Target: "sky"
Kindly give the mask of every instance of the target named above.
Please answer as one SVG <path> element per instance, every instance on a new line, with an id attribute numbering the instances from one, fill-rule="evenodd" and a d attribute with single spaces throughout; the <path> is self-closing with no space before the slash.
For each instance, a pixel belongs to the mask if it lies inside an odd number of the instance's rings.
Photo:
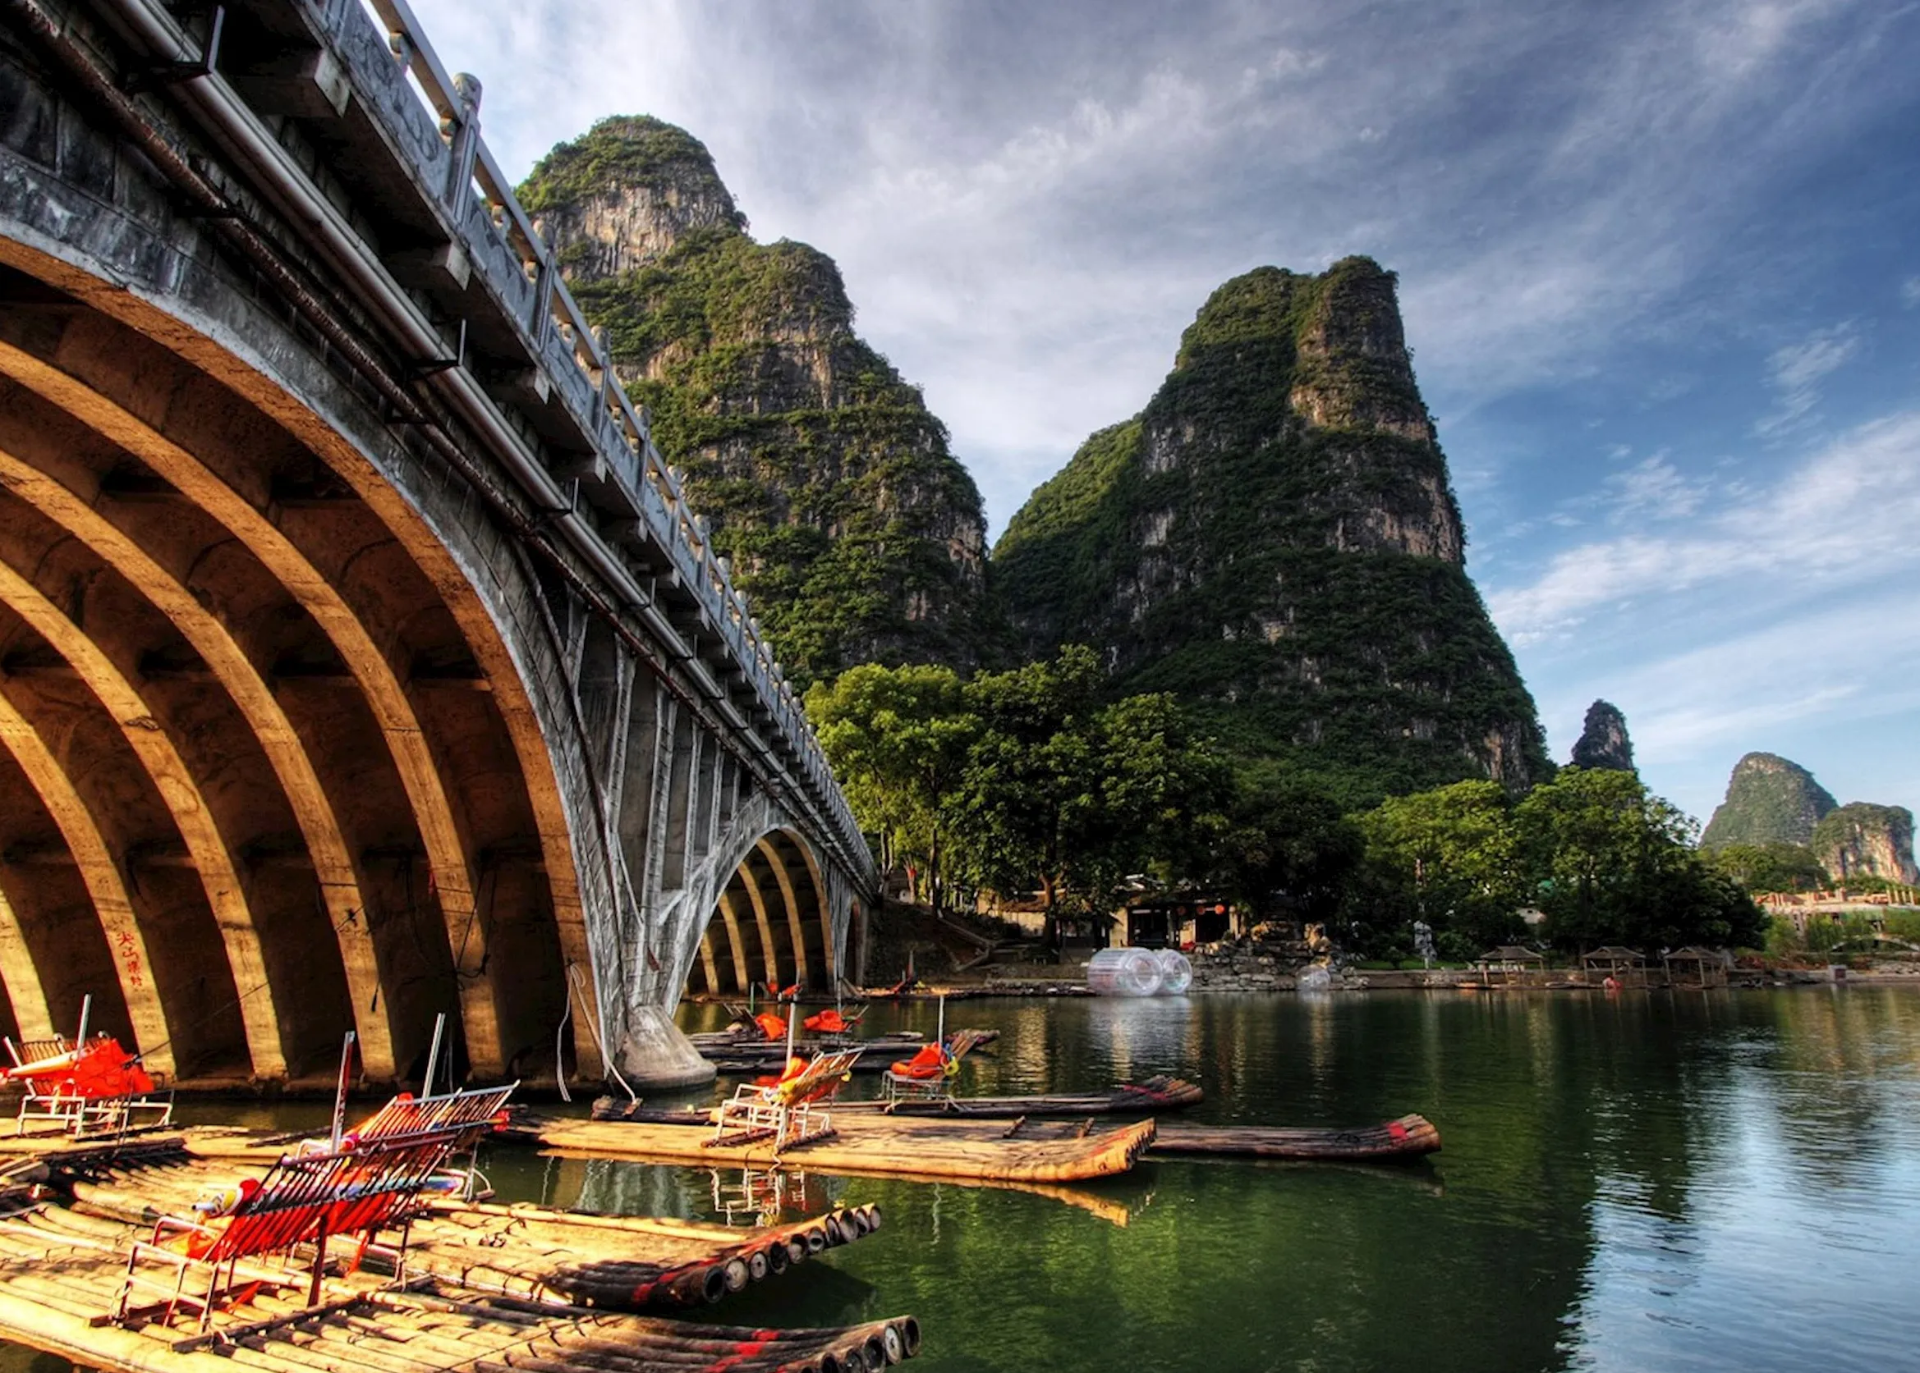
<path id="1" fill-rule="evenodd" d="M 412 0 L 445 65 L 483 78 L 485 138 L 512 175 L 608 113 L 653 113 L 706 143 L 758 240 L 801 239 L 838 260 L 865 336 L 923 391 L 982 490 L 993 534 L 1091 432 L 1141 410 L 1169 370 L 1180 333 L 1217 284 L 1263 263 L 1307 272 L 1361 252 L 1398 273 L 1407 335 L 1469 528 L 1468 567 L 1514 653 L 1562 762 L 1597 696 L 1622 708 L 1648 785 L 1704 822 L 1743 752 L 1774 751 L 1807 766 L 1837 798 L 1920 807 L 1920 29 L 1920 4 L 1901 0 L 1615 0 L 1605 5 L 1086 0 L 1041 4 L 967 0 Z"/>

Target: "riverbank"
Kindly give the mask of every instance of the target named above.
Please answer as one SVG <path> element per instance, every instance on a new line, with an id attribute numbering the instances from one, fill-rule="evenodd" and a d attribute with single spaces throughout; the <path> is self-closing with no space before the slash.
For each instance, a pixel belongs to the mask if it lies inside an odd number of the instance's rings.
<path id="1" fill-rule="evenodd" d="M 1400 990 L 1525 991 L 1600 992 L 1604 987 L 1571 969 L 1550 969 L 1522 974 L 1484 973 L 1476 968 L 1393 969 L 1352 968 L 1331 975 L 1326 991 Z M 1084 964 L 997 964 L 928 978 L 904 995 L 914 998 L 1049 997 L 1088 996 Z M 1806 968 L 1730 969 L 1725 985 L 1735 988 L 1761 989 L 1817 985 L 1920 985 L 1920 966 L 1893 963 L 1863 969 L 1840 965 Z M 1218 993 L 1298 992 L 1300 968 L 1275 958 L 1252 954 L 1223 962 L 1196 958 L 1190 996 Z M 1657 968 L 1630 989 L 1700 990 L 1698 983 L 1670 983 Z"/>

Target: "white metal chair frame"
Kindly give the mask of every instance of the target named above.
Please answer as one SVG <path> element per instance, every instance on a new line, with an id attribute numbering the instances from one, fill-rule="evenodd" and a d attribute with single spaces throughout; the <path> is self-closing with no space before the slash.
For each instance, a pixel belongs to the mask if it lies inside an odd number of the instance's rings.
<path id="1" fill-rule="evenodd" d="M 714 1135 L 706 1142 L 710 1148 L 727 1142 L 746 1142 L 771 1136 L 776 1152 L 820 1139 L 834 1132 L 827 1103 L 862 1051 L 855 1049 L 821 1054 L 810 1062 L 805 1071 L 789 1081 L 769 1086 L 741 1084 L 717 1112 Z"/>
<path id="2" fill-rule="evenodd" d="M 119 1133 L 134 1128 L 163 1128 L 170 1124 L 174 1104 L 171 1092 L 163 1097 L 156 1094 L 93 1099 L 66 1090 L 61 1082 L 47 1088 L 31 1078 L 20 1078 L 23 1094 L 16 1118 L 16 1132 L 25 1135 L 33 1121 L 60 1127 L 72 1135 Z M 15 1069 L 74 1051 L 74 1043 L 57 1034 L 50 1039 L 16 1043 L 10 1038 L 0 1037 Z"/>

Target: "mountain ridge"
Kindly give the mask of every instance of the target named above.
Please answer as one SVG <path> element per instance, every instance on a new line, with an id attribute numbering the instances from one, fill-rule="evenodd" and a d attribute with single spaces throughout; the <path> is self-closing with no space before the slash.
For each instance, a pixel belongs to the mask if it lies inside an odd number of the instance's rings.
<path id="1" fill-rule="evenodd" d="M 714 541 L 798 686 L 861 662 L 937 662 L 968 669 L 999 652 L 1002 637 L 985 580 L 985 524 L 977 488 L 918 391 L 853 330 L 853 307 L 833 259 L 809 245 L 786 240 L 757 244 L 703 145 L 683 130 L 646 116 L 614 116 L 543 157 L 521 187 L 589 320 L 605 331 L 617 376 L 651 413 L 656 441 L 683 472 L 690 499 L 712 525 Z"/>
<path id="2" fill-rule="evenodd" d="M 1365 257 L 1347 257 L 1317 276 L 1264 266 L 1216 288 L 1182 336 L 1172 372 L 1139 415 L 1096 432 L 1011 520 L 992 553 L 996 579 L 1026 653 L 1041 654 L 1079 635 L 1103 645 L 1121 690 L 1169 690 L 1201 711 L 1237 752 L 1347 777 L 1349 801 L 1481 775 L 1520 789 L 1552 773 L 1532 701 L 1464 568 L 1465 534 L 1436 433 L 1410 369 L 1393 276 Z"/>

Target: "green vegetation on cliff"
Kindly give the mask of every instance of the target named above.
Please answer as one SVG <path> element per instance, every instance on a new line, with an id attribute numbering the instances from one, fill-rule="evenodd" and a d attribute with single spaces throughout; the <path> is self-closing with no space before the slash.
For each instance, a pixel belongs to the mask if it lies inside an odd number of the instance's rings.
<path id="1" fill-rule="evenodd" d="M 1183 336 L 1174 370 L 1139 417 L 1099 432 L 1014 517 L 994 551 L 994 577 L 1030 653 L 1044 653 L 1069 640 L 1099 643 L 1112 655 L 1117 690 L 1173 692 L 1239 756 L 1269 758 L 1315 777 L 1349 806 L 1477 775 L 1520 788 L 1551 774 L 1531 699 L 1463 566 L 1459 515 L 1401 335 L 1393 278 L 1368 259 L 1350 257 L 1315 277 L 1265 267 L 1221 286 Z"/>
<path id="2" fill-rule="evenodd" d="M 1731 774 L 1725 799 L 1715 810 L 1701 836 L 1701 847 L 1712 850 L 1732 844 L 1763 845 L 1778 843 L 1805 846 L 1811 842 L 1816 824 L 1836 808 L 1835 799 L 1800 765 L 1771 753 L 1751 752 L 1741 758 Z"/>
<path id="3" fill-rule="evenodd" d="M 1920 881 L 1915 865 L 1913 844 L 1914 826 L 1912 813 L 1904 807 L 1851 802 L 1828 813 L 1814 827 L 1810 847 L 1829 872 L 1845 885 L 1863 878 L 1903 884 Z"/>
<path id="4" fill-rule="evenodd" d="M 684 179 L 714 179 L 712 159 L 704 144 L 681 128 L 647 116 L 614 116 L 598 121 L 587 135 L 552 149 L 517 193 L 524 208 L 534 215 L 565 209 L 619 188 L 661 185 Z M 747 220 L 735 210 L 729 218 L 736 228 L 745 229 Z"/>
<path id="5" fill-rule="evenodd" d="M 854 334 L 852 306 L 833 260 L 803 243 L 754 243 L 702 146 L 683 131 L 650 119 L 618 118 L 555 150 L 537 166 L 520 193 L 546 224 L 586 315 L 606 331 L 612 355 L 635 400 L 651 409 L 655 442 L 685 474 L 690 499 L 707 520 L 790 675 L 801 685 L 861 662 L 936 662 L 969 668 L 999 644 L 984 588 L 984 523 L 976 485 L 949 451 L 946 430 L 885 358 Z"/>

